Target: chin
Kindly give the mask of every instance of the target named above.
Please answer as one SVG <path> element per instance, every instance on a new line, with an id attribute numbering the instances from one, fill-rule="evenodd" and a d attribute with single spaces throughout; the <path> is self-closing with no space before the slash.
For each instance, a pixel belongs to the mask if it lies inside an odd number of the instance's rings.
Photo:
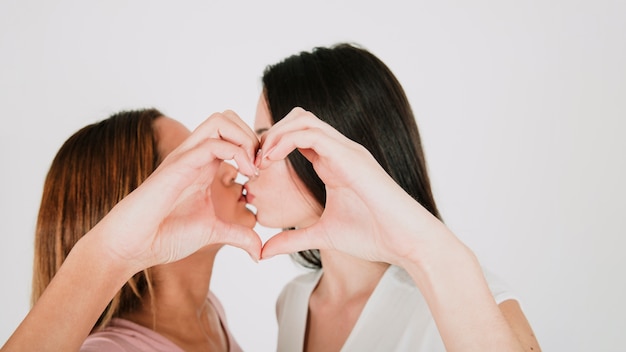
<path id="1" fill-rule="evenodd" d="M 256 220 L 259 224 L 265 227 L 270 228 L 282 228 L 280 229 L 291 227 L 289 226 L 285 226 L 285 224 L 277 219 L 271 217 L 265 216 L 264 217 L 262 213 L 257 213 Z"/>
<path id="2" fill-rule="evenodd" d="M 256 225 L 257 221 L 256 216 L 251 212 L 247 210 L 246 209 L 246 213 L 239 216 L 236 222 L 238 224 L 249 228 L 253 228 Z"/>
<path id="3" fill-rule="evenodd" d="M 250 220 L 248 220 L 241 224 L 244 226 L 253 229 L 257 222 L 255 217 L 253 215 Z"/>

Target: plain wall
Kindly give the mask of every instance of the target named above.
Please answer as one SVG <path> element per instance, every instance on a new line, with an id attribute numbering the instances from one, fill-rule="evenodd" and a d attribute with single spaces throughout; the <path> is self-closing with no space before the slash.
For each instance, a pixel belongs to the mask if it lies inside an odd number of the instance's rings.
<path id="1" fill-rule="evenodd" d="M 447 225 L 477 253 L 482 263 L 507 280 L 514 289 L 545 351 L 619 351 L 626 331 L 624 235 L 626 94 L 626 1 L 459 1 L 252 1 L 53 1 L 1 0 L 0 5 L 0 227 L 0 344 L 5 341 L 28 311 L 33 251 L 33 231 L 45 174 L 58 148 L 75 130 L 125 108 L 156 107 L 193 129 L 213 112 L 233 109 L 252 124 L 263 68 L 293 53 L 342 41 L 358 42 L 384 60 L 404 85 L 417 117 L 438 202 Z M 283 284 L 301 271 L 285 255 L 256 265 L 241 251 L 228 247 L 219 254 L 212 287 L 225 306 L 232 331 L 246 351 L 275 351 L 276 329 L 273 304 Z M 275 230 L 258 228 L 265 239 Z"/>

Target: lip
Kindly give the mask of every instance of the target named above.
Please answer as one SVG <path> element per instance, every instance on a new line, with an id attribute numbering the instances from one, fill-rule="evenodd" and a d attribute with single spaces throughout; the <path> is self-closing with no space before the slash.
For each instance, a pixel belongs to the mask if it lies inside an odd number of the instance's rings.
<path id="1" fill-rule="evenodd" d="M 242 194 L 242 196 L 246 201 L 248 203 L 252 203 L 255 197 L 250 191 L 250 189 L 246 186 L 248 185 L 244 185 L 243 188 L 244 191 L 245 189 L 245 195 Z"/>

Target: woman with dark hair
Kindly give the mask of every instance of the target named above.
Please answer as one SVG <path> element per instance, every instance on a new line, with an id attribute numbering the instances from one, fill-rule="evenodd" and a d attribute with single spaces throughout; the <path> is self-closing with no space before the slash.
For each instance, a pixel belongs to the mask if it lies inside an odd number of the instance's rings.
<path id="1" fill-rule="evenodd" d="M 188 350 L 241 351 L 239 346 L 229 331 L 222 306 L 209 287 L 215 257 L 222 245 L 228 243 L 245 249 L 255 258 L 260 253 L 261 243 L 254 231 L 255 217 L 247 208 L 242 185 L 235 182 L 238 170 L 220 159 L 235 159 L 247 174 L 254 174 L 252 159 L 259 142 L 252 131 L 232 113 L 217 114 L 211 117 L 192 134 L 185 126 L 153 109 L 122 112 L 83 128 L 70 137 L 59 150 L 46 177 L 36 230 L 33 287 L 33 309 L 2 349 L 29 350 L 136 351 L 179 351 Z"/>
<path id="2" fill-rule="evenodd" d="M 297 260 L 316 271 L 296 278 L 285 287 L 278 300 L 277 311 L 279 328 L 278 347 L 279 351 L 352 351 L 539 350 L 538 343 L 517 301 L 501 281 L 482 269 L 474 255 L 442 222 L 431 189 L 417 125 L 402 87 L 385 64 L 366 50 L 352 45 L 342 44 L 295 55 L 267 68 L 263 77 L 263 91 L 258 104 L 254 128 L 261 139 L 262 157 L 256 161 L 261 170 L 260 176 L 246 185 L 248 201 L 257 208 L 257 221 L 264 226 L 287 229 L 269 240 L 263 248 L 263 257 L 298 252 Z"/>

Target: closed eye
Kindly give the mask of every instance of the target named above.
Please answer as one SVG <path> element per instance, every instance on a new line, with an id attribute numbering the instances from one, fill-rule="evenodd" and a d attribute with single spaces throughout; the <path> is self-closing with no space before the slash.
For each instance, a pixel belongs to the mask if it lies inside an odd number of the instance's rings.
<path id="1" fill-rule="evenodd" d="M 269 130 L 269 128 L 260 128 L 255 130 L 256 135 L 259 137 L 263 134 Z"/>

